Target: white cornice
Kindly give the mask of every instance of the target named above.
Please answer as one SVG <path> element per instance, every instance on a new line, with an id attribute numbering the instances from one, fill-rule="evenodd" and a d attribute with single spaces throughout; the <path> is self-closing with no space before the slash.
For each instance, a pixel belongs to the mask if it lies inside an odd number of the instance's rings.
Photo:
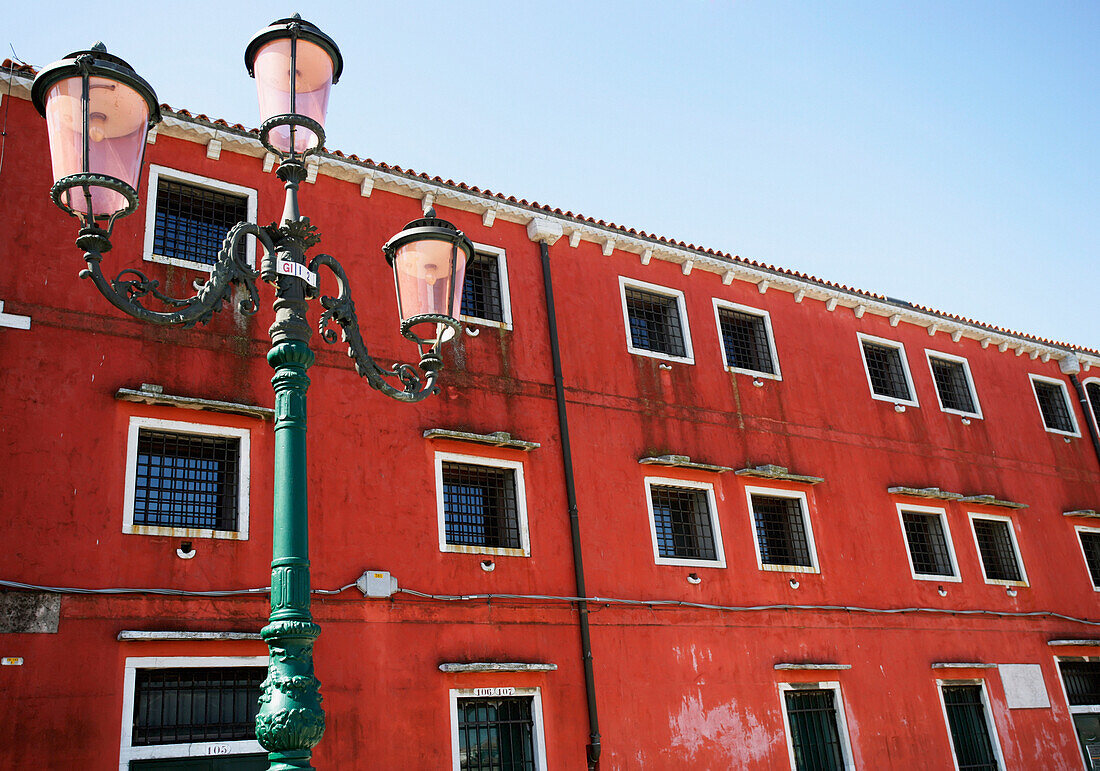
<path id="1" fill-rule="evenodd" d="M 957 342 L 963 337 L 979 341 L 985 346 L 994 343 L 1001 352 L 1011 349 L 1018 355 L 1027 353 L 1058 361 L 1075 350 L 1083 365 L 1100 367 L 1100 356 L 1067 346 L 1050 345 L 1015 334 L 993 330 L 983 326 L 886 301 L 786 273 L 636 235 L 611 227 L 465 190 L 443 183 L 411 176 L 367 163 L 328 154 L 317 158 L 317 173 L 356 184 L 364 196 L 376 189 L 478 214 L 489 227 L 494 220 L 503 220 L 527 226 L 534 218 L 560 226 L 571 248 L 577 248 L 581 240 L 597 244 L 606 256 L 612 251 L 634 253 L 647 265 L 654 258 L 679 265 L 685 275 L 694 272 L 717 274 L 728 286 L 735 278 L 762 288 L 791 293 L 799 303 L 808 298 L 825 302 L 828 310 L 842 307 L 890 319 L 892 326 L 901 321 L 922 327 L 932 335 L 942 331 Z M 156 133 L 205 145 L 216 139 L 225 150 L 263 160 L 267 154 L 255 134 L 170 112 L 158 126 Z M 0 69 L 0 83 L 10 86 L 12 95 L 29 100 L 31 77 Z"/>

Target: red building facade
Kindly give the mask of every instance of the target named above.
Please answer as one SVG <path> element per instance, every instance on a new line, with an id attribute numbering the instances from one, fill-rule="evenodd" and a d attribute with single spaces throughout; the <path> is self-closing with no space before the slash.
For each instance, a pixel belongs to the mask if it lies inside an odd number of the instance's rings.
<path id="1" fill-rule="evenodd" d="M 408 360 L 381 244 L 431 205 L 477 244 L 465 332 L 447 354 L 441 394 L 417 405 L 396 404 L 361 384 L 341 347 L 315 339 L 309 412 L 314 615 L 323 630 L 315 651 L 328 725 L 313 761 L 318 768 L 585 768 L 593 716 L 598 717 L 601 768 L 1083 769 L 1100 750 L 1100 545 L 1099 352 L 1028 336 L 338 152 L 322 155 L 302 189 L 302 208 L 348 271 L 366 339 L 379 362 Z M 157 329 L 117 313 L 78 274 L 75 228 L 49 201 L 50 165 L 45 126 L 29 102 L 30 70 L 2 69 L 8 146 L 0 169 L 2 394 L 3 508 L 0 765 L 12 768 L 248 768 L 260 746 L 239 732 L 267 652 L 256 633 L 266 618 L 273 450 L 266 310 L 251 318 L 227 309 L 201 329 Z M 105 273 L 137 267 L 178 297 L 202 276 L 220 218 L 273 222 L 282 210 L 282 187 L 253 132 L 182 111 L 169 111 L 148 144 L 139 213 L 118 222 Z M 586 684 L 580 617 L 588 616 L 593 678 Z M 554 347 L 559 348 L 567 443 L 555 388 Z M 576 552 L 583 553 L 584 612 L 576 578 Z M 571 486 L 575 489 L 577 550 L 571 534 Z"/>

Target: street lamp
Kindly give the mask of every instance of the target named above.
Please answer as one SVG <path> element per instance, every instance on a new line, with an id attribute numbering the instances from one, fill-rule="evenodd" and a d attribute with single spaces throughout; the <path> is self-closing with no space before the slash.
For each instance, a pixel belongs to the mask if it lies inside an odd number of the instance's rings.
<path id="1" fill-rule="evenodd" d="M 239 285 L 248 291 L 237 307 L 248 316 L 258 311 L 257 277 L 276 287 L 269 362 L 275 371 L 275 448 L 271 616 L 261 633 L 271 653 L 255 728 L 258 740 L 268 750 L 272 771 L 310 769 L 311 750 L 324 734 L 324 715 L 312 658 L 312 646 L 320 631 L 310 615 L 306 465 L 306 371 L 315 359 L 308 342 L 313 330 L 305 318 L 309 300 L 319 297 L 318 272 L 323 265 L 335 275 L 337 296 L 320 296 L 319 333 L 326 343 L 336 343 L 335 322 L 359 373 L 374 388 L 399 401 L 417 402 L 437 392 L 441 345 L 458 334 L 464 270 L 474 248 L 463 233 L 430 210 L 389 240 L 382 250 L 394 273 L 402 334 L 419 346 L 421 363 L 381 368 L 370 356 L 361 335 L 346 273 L 333 257 L 321 253 L 306 261 L 306 251 L 320 240 L 314 227 L 298 211 L 297 191 L 307 175 L 304 159 L 322 149 L 329 89 L 342 73 L 342 58 L 335 42 L 312 24 L 297 16 L 272 23 L 253 37 L 244 53 L 248 72 L 256 78 L 261 112 L 260 142 L 281 160 L 276 172 L 287 190 L 281 222 L 262 227 L 242 221 L 229 230 L 208 280 L 187 300 L 170 297 L 140 271 L 129 267 L 108 282 L 100 267 L 115 222 L 138 208 L 137 190 L 148 130 L 162 118 L 154 90 L 123 60 L 107 52 L 102 43 L 43 68 L 32 85 L 32 101 L 47 121 L 55 182 L 50 193 L 56 205 L 79 220 L 78 246 L 88 267 L 81 271 L 114 306 L 136 318 L 156 324 L 191 326 L 209 321 Z M 258 240 L 266 250 L 258 272 L 248 265 L 236 246 L 248 235 Z M 146 308 L 151 299 L 166 309 Z"/>

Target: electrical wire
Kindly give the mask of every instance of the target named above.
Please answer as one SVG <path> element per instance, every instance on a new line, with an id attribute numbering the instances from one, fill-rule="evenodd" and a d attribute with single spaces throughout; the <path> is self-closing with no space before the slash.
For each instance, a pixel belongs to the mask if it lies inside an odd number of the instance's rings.
<path id="1" fill-rule="evenodd" d="M 637 600 L 601 597 L 575 597 L 548 595 L 483 594 L 469 595 L 432 595 L 408 589 L 398 589 L 398 592 L 433 600 L 463 602 L 481 600 L 491 601 L 495 599 L 528 599 L 574 603 L 585 601 L 592 604 L 615 605 L 656 608 L 666 607 L 711 610 L 727 612 L 750 612 L 784 610 L 833 611 L 873 614 L 912 614 L 921 613 L 934 614 L 987 616 L 1013 618 L 1036 617 L 1055 618 L 1093 626 L 1100 626 L 1100 622 L 1071 616 L 1051 611 L 998 611 L 979 609 L 954 609 L 917 607 L 895 608 L 871 608 L 863 606 L 778 604 L 739 606 L 719 605 L 676 600 Z"/>
<path id="2" fill-rule="evenodd" d="M 844 605 L 784 604 L 741 605 L 721 605 L 678 600 L 641 600 L 606 597 L 579 597 L 564 595 L 509 594 L 476 594 L 448 595 L 424 593 L 412 589 L 400 588 L 395 593 L 436 601 L 451 602 L 466 602 L 502 600 L 523 600 L 564 603 L 572 605 L 583 601 L 598 605 L 635 607 L 706 610 L 725 612 L 808 611 L 895 615 L 900 614 L 930 614 L 960 616 L 977 616 L 1007 618 L 1052 618 L 1092 626 L 1100 626 L 1100 622 L 1051 611 L 998 611 L 982 609 L 959 609 L 922 607 L 880 608 Z M 158 588 L 82 588 L 46 586 L 0 579 L 0 587 L 64 594 L 97 595 L 145 594 L 150 595 L 216 597 L 261 595 L 270 593 L 270 587 L 228 590 L 208 590 L 204 591 Z M 336 596 L 357 585 L 355 581 L 335 589 L 312 589 L 311 594 Z"/>

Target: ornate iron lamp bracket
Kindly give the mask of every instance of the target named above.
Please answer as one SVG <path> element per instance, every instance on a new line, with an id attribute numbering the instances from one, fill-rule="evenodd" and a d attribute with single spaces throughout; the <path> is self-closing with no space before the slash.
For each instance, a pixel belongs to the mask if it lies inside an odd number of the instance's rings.
<path id="1" fill-rule="evenodd" d="M 238 302 L 238 310 L 244 315 L 254 315 L 258 309 L 258 295 L 255 280 L 260 274 L 238 256 L 237 245 L 244 237 L 251 235 L 259 240 L 265 249 L 273 251 L 274 245 L 266 232 L 254 224 L 241 222 L 234 226 L 227 235 L 219 252 L 210 277 L 206 282 L 195 284 L 196 294 L 188 299 L 172 298 L 159 290 L 160 282 L 133 268 L 123 269 L 113 281 L 108 281 L 101 270 L 102 253 L 111 249 L 108 232 L 94 225 L 82 228 L 76 243 L 84 251 L 87 268 L 80 272 L 80 278 L 90 278 L 104 297 L 116 307 L 135 318 L 161 325 L 181 325 L 188 327 L 209 322 L 214 312 L 219 311 L 230 295 L 234 285 L 243 285 L 247 290 L 247 296 Z M 158 311 L 146 308 L 141 299 L 150 296 L 167 306 L 179 309 L 172 311 Z"/>
<path id="2" fill-rule="evenodd" d="M 346 273 L 338 261 L 326 253 L 313 256 L 308 268 L 315 274 L 320 266 L 328 267 L 336 278 L 339 292 L 337 297 L 320 295 L 320 303 L 325 310 L 318 320 L 318 332 L 326 343 L 333 344 L 337 342 L 336 330 L 329 326 L 333 321 L 341 327 L 341 340 L 348 345 L 348 356 L 353 359 L 358 374 L 367 380 L 369 385 L 396 400 L 406 402 L 418 402 L 440 391 L 435 385 L 442 362 L 437 353 L 429 349 L 423 353 L 420 365 L 423 376 L 410 364 L 398 363 L 388 370 L 379 366 L 370 355 L 362 337 Z M 400 390 L 387 382 L 385 378 L 394 378 L 402 384 Z M 309 296 L 318 296 L 318 290 L 313 290 Z"/>

